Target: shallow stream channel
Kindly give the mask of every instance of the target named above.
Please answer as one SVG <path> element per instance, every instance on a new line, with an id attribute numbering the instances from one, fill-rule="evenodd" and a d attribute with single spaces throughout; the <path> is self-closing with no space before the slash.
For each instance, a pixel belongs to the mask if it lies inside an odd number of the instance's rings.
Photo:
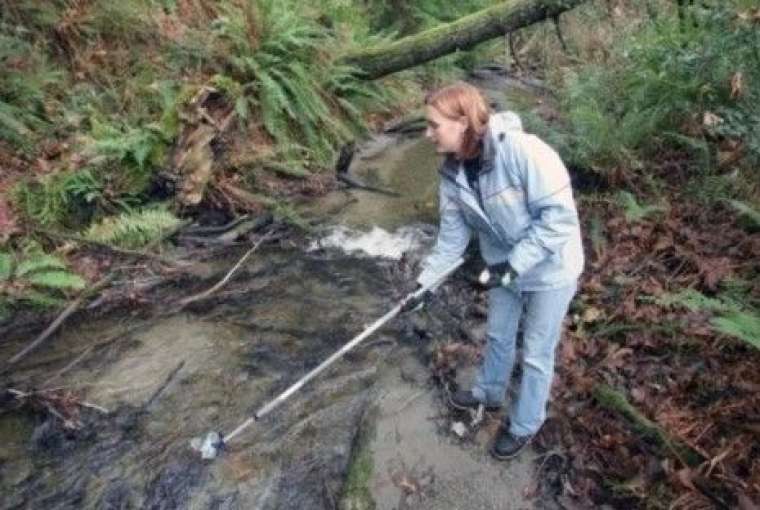
<path id="1" fill-rule="evenodd" d="M 395 305 L 412 286 L 417 262 L 434 240 L 437 211 L 437 155 L 419 134 L 382 134 L 359 145 L 350 172 L 365 183 L 398 193 L 398 197 L 360 190 L 337 190 L 311 204 L 303 212 L 328 221 L 300 245 L 260 248 L 219 295 L 173 314 L 153 314 L 140 310 L 74 320 L 2 380 L 3 387 L 76 389 L 75 421 L 66 425 L 50 411 L 8 410 L 0 413 L 0 509 L 91 509 L 502 509 L 533 508 L 533 452 L 505 465 L 490 459 L 486 451 L 498 426 L 498 417 L 486 416 L 480 425 L 452 432 L 455 420 L 442 401 L 443 389 L 434 383 L 431 355 L 435 347 L 447 343 L 475 345 L 483 340 L 483 298 L 475 298 L 467 279 L 459 274 L 440 290 L 427 311 L 398 317 L 308 384 L 277 409 L 236 437 L 215 460 L 205 460 L 189 446 L 191 439 L 215 431 L 227 433 Z M 213 263 L 206 282 L 217 282 L 247 249 L 241 245 Z M 29 334 L 0 341 L 0 359 L 6 359 L 30 340 Z M 472 367 L 460 360 L 451 364 L 464 385 Z M 194 291 L 180 287 L 156 289 L 161 296 L 184 296 Z M 54 374 L 82 355 L 82 361 L 59 377 Z M 509 105 L 509 99 L 497 86 L 495 93 Z"/>

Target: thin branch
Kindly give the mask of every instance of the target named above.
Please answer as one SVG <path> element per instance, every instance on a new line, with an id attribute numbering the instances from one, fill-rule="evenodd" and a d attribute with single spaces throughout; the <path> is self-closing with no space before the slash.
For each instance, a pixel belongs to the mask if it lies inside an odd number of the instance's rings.
<path id="1" fill-rule="evenodd" d="M 51 336 L 63 323 L 69 316 L 76 312 L 88 297 L 106 287 L 115 278 L 117 273 L 113 272 L 99 280 L 93 287 L 84 291 L 66 307 L 63 311 L 37 338 L 7 361 L 8 364 L 15 364 L 30 352 L 35 349 Z"/>
<path id="2" fill-rule="evenodd" d="M 216 284 L 207 290 L 203 292 L 183 299 L 178 303 L 183 307 L 191 303 L 207 298 L 224 286 L 248 258 L 253 253 L 254 253 L 263 242 L 270 237 L 271 232 L 264 235 L 254 244 L 252 248 L 247 251 L 225 276 L 225 277 Z"/>
<path id="3" fill-rule="evenodd" d="M 560 15 L 558 15 L 554 17 L 553 16 L 552 20 L 555 27 L 557 36 L 560 43 L 564 52 L 566 53 L 568 52 L 568 48 L 565 41 L 561 30 L 560 21 Z"/>
<path id="4" fill-rule="evenodd" d="M 44 394 L 52 390 L 44 390 L 36 392 L 26 392 L 13 388 L 8 388 L 5 390 L 19 400 L 36 396 L 44 398 Z M 98 411 L 104 414 L 109 414 L 109 411 L 104 407 L 85 401 L 77 401 L 76 404 L 82 407 L 90 408 Z M 65 418 L 62 416 L 50 406 L 46 406 L 60 418 L 66 422 Z"/>

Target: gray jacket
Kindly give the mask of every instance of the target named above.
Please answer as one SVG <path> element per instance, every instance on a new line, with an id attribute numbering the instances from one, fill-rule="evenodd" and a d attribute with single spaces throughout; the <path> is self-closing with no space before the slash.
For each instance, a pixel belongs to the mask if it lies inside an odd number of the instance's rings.
<path id="1" fill-rule="evenodd" d="M 507 260 L 519 275 L 516 282 L 519 289 L 527 291 L 549 290 L 574 284 L 582 270 L 584 261 L 578 217 L 567 170 L 556 152 L 537 137 L 523 132 L 519 117 L 510 111 L 491 115 L 483 144 L 482 164 L 478 177 L 481 203 L 469 185 L 462 165 L 456 159 L 448 158 L 440 169 L 441 178 L 439 191 L 440 226 L 436 245 L 424 261 L 418 283 L 424 285 L 435 280 L 436 276 L 464 253 L 473 231 L 478 233 L 481 254 L 489 266 Z"/>

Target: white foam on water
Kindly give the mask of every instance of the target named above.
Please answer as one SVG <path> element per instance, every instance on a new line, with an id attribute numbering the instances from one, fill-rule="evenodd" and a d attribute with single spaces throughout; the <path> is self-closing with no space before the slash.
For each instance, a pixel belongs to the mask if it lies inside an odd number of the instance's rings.
<path id="1" fill-rule="evenodd" d="M 352 230 L 343 226 L 338 226 L 333 228 L 327 236 L 312 242 L 308 251 L 324 248 L 338 248 L 345 252 L 354 254 L 361 252 L 369 256 L 396 259 L 400 259 L 404 252 L 419 247 L 424 237 L 420 230 L 410 227 L 403 227 L 391 233 L 377 226 L 366 232 Z"/>

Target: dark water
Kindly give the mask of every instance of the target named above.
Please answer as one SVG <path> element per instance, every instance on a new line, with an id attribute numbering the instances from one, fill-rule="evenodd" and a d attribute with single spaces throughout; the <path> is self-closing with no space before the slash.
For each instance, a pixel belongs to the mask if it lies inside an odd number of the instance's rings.
<path id="1" fill-rule="evenodd" d="M 357 424 L 366 405 L 367 389 L 373 379 L 377 350 L 359 348 L 230 445 L 230 450 L 216 461 L 204 461 L 187 446 L 190 439 L 218 429 L 228 432 L 248 415 L 317 364 L 386 310 L 394 289 L 389 284 L 393 263 L 335 253 L 263 250 L 231 287 L 227 296 L 180 314 L 146 322 L 143 328 L 119 340 L 122 345 L 63 378 L 61 385 L 84 389 L 83 398 L 111 410 L 109 416 L 83 409 L 81 429 L 67 431 L 45 413 L 8 412 L 0 416 L 0 486 L 3 508 L 324 508 L 338 492 Z M 52 358 L 85 345 L 124 326 L 105 319 L 95 324 L 82 324 L 67 330 L 46 353 Z M 38 367 L 39 379 L 48 371 Z"/>

